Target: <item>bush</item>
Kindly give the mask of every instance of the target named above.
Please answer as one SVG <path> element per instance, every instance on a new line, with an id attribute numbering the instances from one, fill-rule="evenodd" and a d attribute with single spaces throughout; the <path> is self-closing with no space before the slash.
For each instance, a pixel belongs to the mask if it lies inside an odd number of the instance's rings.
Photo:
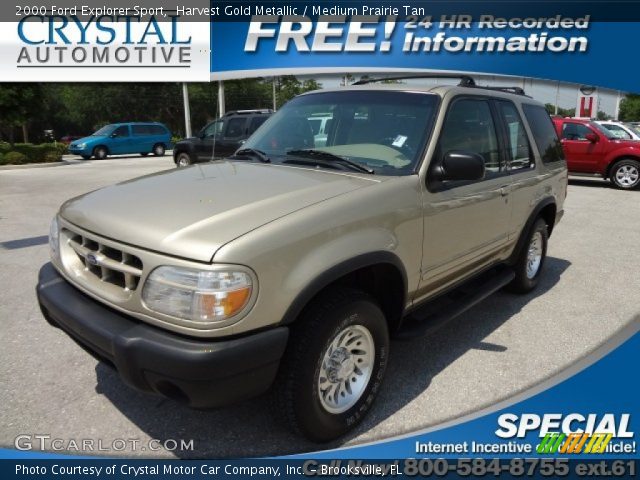
<path id="1" fill-rule="evenodd" d="M 12 149 L 8 146 L 10 144 L 0 143 L 0 153 L 8 153 L 11 151 L 22 154 L 26 159 L 21 163 L 37 163 L 44 162 L 59 161 L 63 155 L 67 153 L 68 151 L 67 145 L 60 143 L 47 143 L 36 145 L 29 143 L 16 143 Z M 55 156 L 56 160 L 52 160 Z"/>
<path id="2" fill-rule="evenodd" d="M 28 163 L 27 157 L 23 154 L 19 152 L 15 151 L 10 151 L 4 155 L 4 164 L 13 164 L 17 165 L 21 164 Z"/>
<path id="3" fill-rule="evenodd" d="M 50 151 L 45 154 L 44 161 L 48 163 L 61 161 L 61 154 L 57 152 L 53 151 Z"/>
<path id="4" fill-rule="evenodd" d="M 9 143 L 8 142 L 0 141 L 0 152 L 1 154 L 5 154 L 11 151 L 11 147 Z"/>

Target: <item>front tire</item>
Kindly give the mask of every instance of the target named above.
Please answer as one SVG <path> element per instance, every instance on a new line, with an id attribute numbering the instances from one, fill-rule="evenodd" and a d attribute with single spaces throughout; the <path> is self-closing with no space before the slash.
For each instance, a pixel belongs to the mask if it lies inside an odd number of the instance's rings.
<path id="1" fill-rule="evenodd" d="M 523 247 L 514 265 L 515 274 L 515 278 L 507 287 L 508 290 L 517 293 L 527 293 L 533 290 L 537 287 L 546 257 L 548 238 L 548 228 L 546 223 L 542 218 L 538 218 L 533 225 L 528 235 L 527 241 Z"/>
<path id="2" fill-rule="evenodd" d="M 326 442 L 341 436 L 360 423 L 371 407 L 380 389 L 388 361 L 389 337 L 385 316 L 373 298 L 364 292 L 348 288 L 339 288 L 325 292 L 308 307 L 292 327 L 288 346 L 280 369 L 276 395 L 278 410 L 284 413 L 292 428 L 313 441 Z"/>
<path id="3" fill-rule="evenodd" d="M 615 163 L 612 167 L 609 176 L 611 183 L 616 187 L 620 189 L 630 190 L 640 186 L 640 162 L 632 159 L 624 159 Z"/>
<path id="4" fill-rule="evenodd" d="M 94 148 L 94 155 L 96 159 L 102 160 L 107 158 L 108 154 L 108 152 L 106 148 L 102 146 L 101 146 Z"/>
<path id="5" fill-rule="evenodd" d="M 176 166 L 179 167 L 186 167 L 192 164 L 193 163 L 190 156 L 187 152 L 182 152 L 177 155 L 176 160 Z"/>
<path id="6" fill-rule="evenodd" d="M 165 154 L 165 146 L 162 144 L 155 144 L 153 148 L 153 152 L 154 156 L 164 156 Z"/>

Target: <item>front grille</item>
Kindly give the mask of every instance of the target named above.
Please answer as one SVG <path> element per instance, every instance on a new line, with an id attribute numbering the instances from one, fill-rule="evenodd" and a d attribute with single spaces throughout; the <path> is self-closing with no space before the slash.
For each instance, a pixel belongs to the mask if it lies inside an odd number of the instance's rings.
<path id="1" fill-rule="evenodd" d="M 86 272 L 96 277 L 101 281 L 121 288 L 125 291 L 135 291 L 139 283 L 143 268 L 142 261 L 136 256 L 118 249 L 100 243 L 94 240 L 73 232 L 69 232 L 68 246 L 76 253 Z"/>

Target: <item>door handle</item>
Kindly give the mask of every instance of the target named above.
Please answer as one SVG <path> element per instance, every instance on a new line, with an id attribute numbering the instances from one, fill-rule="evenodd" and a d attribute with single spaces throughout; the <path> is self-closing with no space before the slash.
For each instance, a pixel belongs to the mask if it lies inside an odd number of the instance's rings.
<path id="1" fill-rule="evenodd" d="M 503 197 L 508 195 L 510 191 L 510 185 L 504 185 L 500 187 L 500 193 Z"/>

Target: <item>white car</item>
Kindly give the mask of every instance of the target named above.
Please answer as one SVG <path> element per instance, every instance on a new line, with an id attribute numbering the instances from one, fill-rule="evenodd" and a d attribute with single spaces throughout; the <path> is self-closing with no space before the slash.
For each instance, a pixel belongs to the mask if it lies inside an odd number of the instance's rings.
<path id="1" fill-rule="evenodd" d="M 611 132 L 615 137 L 628 140 L 640 140 L 640 129 L 632 125 L 621 122 L 611 121 L 597 121 L 597 123 L 601 125 Z"/>

